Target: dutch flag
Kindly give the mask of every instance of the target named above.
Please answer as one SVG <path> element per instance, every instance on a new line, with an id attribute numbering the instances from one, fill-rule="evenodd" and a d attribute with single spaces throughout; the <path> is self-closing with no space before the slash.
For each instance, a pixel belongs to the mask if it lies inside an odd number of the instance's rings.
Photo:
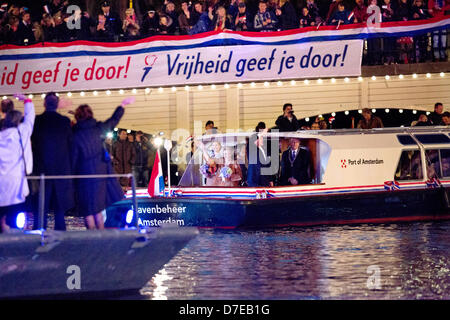
<path id="1" fill-rule="evenodd" d="M 151 198 L 152 197 L 159 196 L 163 196 L 164 194 L 164 180 L 162 166 L 160 159 L 160 154 L 159 150 L 157 150 L 151 175 L 150 180 L 148 187 L 148 192 Z"/>

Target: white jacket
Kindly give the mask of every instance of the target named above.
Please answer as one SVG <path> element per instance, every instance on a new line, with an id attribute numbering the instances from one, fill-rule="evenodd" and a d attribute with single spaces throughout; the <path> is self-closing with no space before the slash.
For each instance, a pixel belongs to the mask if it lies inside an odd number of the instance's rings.
<path id="1" fill-rule="evenodd" d="M 33 102 L 26 102 L 24 106 L 24 121 L 16 128 L 10 128 L 0 131 L 0 207 L 23 203 L 29 192 L 27 180 L 25 176 L 24 159 L 25 157 L 26 169 L 27 174 L 32 173 L 33 163 L 32 152 L 30 139 L 33 129 L 35 118 L 35 111 Z M 20 141 L 19 130 L 22 140 L 24 153 L 23 153 Z"/>

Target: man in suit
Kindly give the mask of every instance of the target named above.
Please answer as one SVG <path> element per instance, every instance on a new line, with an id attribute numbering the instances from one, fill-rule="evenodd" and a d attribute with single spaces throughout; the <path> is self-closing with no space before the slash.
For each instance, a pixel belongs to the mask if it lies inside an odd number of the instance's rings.
<path id="1" fill-rule="evenodd" d="M 32 136 L 33 164 L 34 175 L 72 175 L 71 164 L 72 131 L 70 119 L 66 116 L 60 115 L 57 111 L 59 100 L 55 93 L 51 92 L 46 95 L 44 102 L 45 111 L 40 115 L 36 116 L 34 128 Z M 74 196 L 73 181 L 70 179 L 49 179 L 45 181 L 45 193 L 44 228 L 46 228 L 47 213 L 53 209 L 55 216 L 55 230 L 66 230 L 64 217 L 67 211 L 74 207 Z M 39 228 L 38 206 L 34 205 L 34 229 Z"/>
<path id="2" fill-rule="evenodd" d="M 101 7 L 102 13 L 105 19 L 105 24 L 106 28 L 116 36 L 118 36 L 122 31 L 122 23 L 119 14 L 111 10 L 110 2 L 108 1 L 103 1 L 101 5 Z"/>
<path id="3" fill-rule="evenodd" d="M 307 184 L 311 183 L 310 170 L 311 163 L 309 151 L 300 147 L 300 139 L 296 138 L 290 138 L 290 148 L 283 152 L 281 162 L 281 175 L 280 179 L 281 185 L 294 185 Z"/>

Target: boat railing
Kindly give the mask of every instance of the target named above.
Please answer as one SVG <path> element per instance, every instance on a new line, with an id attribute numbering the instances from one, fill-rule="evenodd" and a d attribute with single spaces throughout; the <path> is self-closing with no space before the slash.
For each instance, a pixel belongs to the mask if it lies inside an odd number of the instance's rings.
<path id="1" fill-rule="evenodd" d="M 138 215 L 138 204 L 136 194 L 136 179 L 133 174 L 130 173 L 126 174 L 105 174 L 83 175 L 46 175 L 44 174 L 32 176 L 26 176 L 27 179 L 34 180 L 39 180 L 39 199 L 38 212 L 39 214 L 38 229 L 42 231 L 44 230 L 44 222 L 45 200 L 45 180 L 75 179 L 93 179 L 116 178 L 130 178 L 131 182 L 132 196 L 133 206 L 132 204 L 133 216 L 135 219 L 135 227 L 139 230 Z"/>

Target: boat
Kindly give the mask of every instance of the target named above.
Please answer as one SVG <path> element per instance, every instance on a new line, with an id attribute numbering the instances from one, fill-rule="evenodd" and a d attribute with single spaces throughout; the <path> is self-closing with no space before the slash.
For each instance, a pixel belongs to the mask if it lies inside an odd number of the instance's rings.
<path id="1" fill-rule="evenodd" d="M 376 129 L 304 130 L 295 132 L 235 133 L 204 135 L 196 138 L 197 145 L 202 146 L 194 154 L 177 186 L 166 186 L 163 196 L 150 197 L 145 189 L 138 189 L 138 225 L 157 227 L 162 223 L 170 223 L 182 226 L 195 226 L 201 228 L 253 228 L 364 223 L 384 223 L 450 219 L 449 193 L 450 179 L 450 128 L 443 126 L 433 127 L 383 128 Z M 267 156 L 270 160 L 270 167 L 279 161 L 291 138 L 298 138 L 302 148 L 308 152 L 310 159 L 310 183 L 298 185 L 284 185 L 248 187 L 243 183 L 237 186 L 210 186 L 201 171 L 205 163 L 204 153 L 212 150 L 214 143 L 218 142 L 225 147 L 234 148 L 236 157 L 243 171 L 248 168 L 249 158 L 248 152 L 254 145 L 249 142 L 259 138 L 265 141 Z M 128 198 L 115 204 L 107 209 L 107 223 L 119 226 L 127 225 L 126 216 L 132 205 L 132 201 Z"/>
<path id="2" fill-rule="evenodd" d="M 49 298 L 53 299 L 103 298 L 111 296 L 131 295 L 137 297 L 141 288 L 174 256 L 191 240 L 197 236 L 198 232 L 197 228 L 180 228 L 170 225 L 160 228 L 118 229 L 75 231 L 55 231 L 51 230 L 19 231 L 0 235 L 0 299 L 34 299 Z"/>

